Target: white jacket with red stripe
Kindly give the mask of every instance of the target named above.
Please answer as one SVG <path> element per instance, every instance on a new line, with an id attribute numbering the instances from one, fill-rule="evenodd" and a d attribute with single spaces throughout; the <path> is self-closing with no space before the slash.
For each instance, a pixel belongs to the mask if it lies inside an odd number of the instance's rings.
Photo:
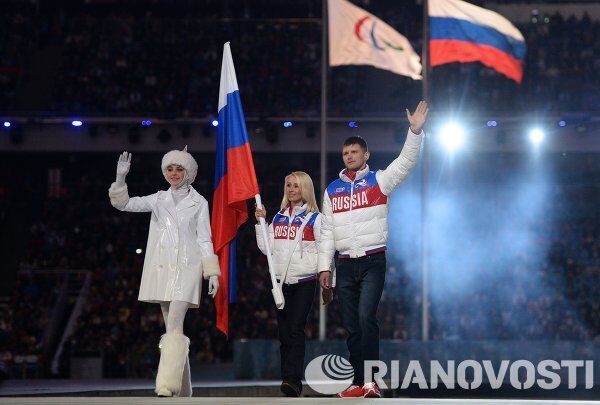
<path id="1" fill-rule="evenodd" d="M 389 203 L 388 197 L 407 177 L 415 165 L 418 159 L 423 133 L 416 135 L 409 129 L 406 141 L 400 155 L 384 170 L 380 170 L 376 172 L 370 171 L 368 165 L 362 170 L 357 172 L 354 181 L 345 175 L 345 170 L 341 171 L 338 179 L 329 184 L 324 194 L 322 214 L 321 239 L 319 246 L 319 272 L 329 270 L 335 251 L 339 252 L 340 257 L 357 258 L 386 249 L 388 230 L 387 216 Z"/>
<path id="2" fill-rule="evenodd" d="M 300 207 L 294 207 L 291 216 L 289 208 L 281 210 L 275 215 L 268 229 L 268 233 L 276 278 L 280 281 L 282 275 L 285 271 L 289 262 L 289 266 L 284 283 L 289 284 L 316 279 L 318 275 L 317 271 L 321 226 L 321 215 L 317 212 L 311 213 L 307 212 L 307 207 L 305 203 Z M 260 250 L 266 255 L 266 250 L 259 224 L 255 225 L 257 243 Z M 303 232 L 302 239 L 296 243 L 296 234 L 307 216 L 308 219 Z"/>

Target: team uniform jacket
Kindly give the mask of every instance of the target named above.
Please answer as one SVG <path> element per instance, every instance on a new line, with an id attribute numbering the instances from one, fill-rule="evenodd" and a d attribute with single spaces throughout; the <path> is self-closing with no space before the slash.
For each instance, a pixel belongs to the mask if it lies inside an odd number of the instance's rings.
<path id="1" fill-rule="evenodd" d="M 289 208 L 280 210 L 274 217 L 268 229 L 268 234 L 272 255 L 275 274 L 279 282 L 289 263 L 289 267 L 285 280 L 286 285 L 317 279 L 318 275 L 317 271 L 318 259 L 318 244 L 320 243 L 321 221 L 321 213 L 307 213 L 305 204 L 300 207 L 294 207 L 291 216 Z M 266 255 L 266 249 L 261 230 L 259 225 L 255 225 L 258 248 Z M 310 216 L 303 232 L 302 239 L 295 244 L 296 234 L 307 216 Z"/>
<path id="2" fill-rule="evenodd" d="M 321 242 L 319 246 L 319 271 L 328 271 L 336 249 L 340 258 L 356 258 L 375 253 L 385 251 L 388 233 L 387 213 L 390 195 L 408 175 L 416 164 L 420 150 L 423 133 L 416 135 L 409 129 L 406 142 L 399 156 L 384 170 L 370 171 L 369 166 L 357 173 L 353 181 L 345 174 L 345 170 L 341 171 L 338 179 L 329 184 L 324 194 L 322 216 Z"/>

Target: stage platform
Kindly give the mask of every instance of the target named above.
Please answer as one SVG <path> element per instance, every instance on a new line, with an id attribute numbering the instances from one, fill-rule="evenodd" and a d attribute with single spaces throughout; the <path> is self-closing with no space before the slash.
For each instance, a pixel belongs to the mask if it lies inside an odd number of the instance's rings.
<path id="1" fill-rule="evenodd" d="M 402 399 L 398 398 L 392 399 L 349 399 L 327 398 L 263 398 L 259 397 L 253 398 L 240 398 L 236 397 L 222 398 L 160 398 L 135 397 L 127 398 L 126 402 L 120 397 L 32 397 L 20 398 L 0 398 L 0 404 L 31 405 L 69 405 L 73 404 L 100 405 L 120 405 L 124 403 L 134 405 L 175 403 L 182 404 L 247 405 L 262 405 L 266 403 L 278 405 L 303 403 L 308 404 L 340 404 L 340 400 L 344 403 L 377 404 L 383 403 L 388 404 L 417 405 L 533 405 L 549 404 L 556 405 L 576 405 L 591 404 L 596 405 L 600 402 L 588 401 L 517 400 L 457 399 Z"/>
<path id="2" fill-rule="evenodd" d="M 100 380 L 45 380 L 8 380 L 0 383 L 0 404 L 44 405 L 81 404 L 89 405 L 110 404 L 165 404 L 165 402 L 181 404 L 245 404 L 250 405 L 306 403 L 310 404 L 350 402 L 355 403 L 389 403 L 417 405 L 480 405 L 484 404 L 495 405 L 513 405 L 520 404 L 535 405 L 540 404 L 573 405 L 586 404 L 600 405 L 600 401 L 557 399 L 495 399 L 470 396 L 440 399 L 428 398 L 408 398 L 393 391 L 384 392 L 386 397 L 400 396 L 396 398 L 341 400 L 337 398 L 320 396 L 305 385 L 302 399 L 283 398 L 279 390 L 279 381 L 271 380 L 194 382 L 194 397 L 165 399 L 154 397 L 154 380 L 121 379 L 117 380 L 104 379 Z"/>

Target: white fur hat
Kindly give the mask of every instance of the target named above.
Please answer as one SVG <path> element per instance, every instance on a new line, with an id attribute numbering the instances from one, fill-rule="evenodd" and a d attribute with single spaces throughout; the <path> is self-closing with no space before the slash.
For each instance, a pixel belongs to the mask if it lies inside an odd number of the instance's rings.
<path id="1" fill-rule="evenodd" d="M 191 154 L 187 152 L 187 144 L 182 151 L 178 150 L 174 150 L 170 151 L 163 156 L 162 160 L 161 167 L 163 174 L 166 179 L 167 167 L 172 164 L 181 166 L 187 171 L 190 181 L 190 185 L 194 181 L 197 174 L 198 166 L 196 161 Z"/>

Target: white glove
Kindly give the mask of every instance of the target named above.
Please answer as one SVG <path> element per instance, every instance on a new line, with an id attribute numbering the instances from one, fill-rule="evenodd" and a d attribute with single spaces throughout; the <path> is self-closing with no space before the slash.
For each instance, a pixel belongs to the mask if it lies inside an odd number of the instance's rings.
<path id="1" fill-rule="evenodd" d="M 214 299 L 217 293 L 219 286 L 219 281 L 218 276 L 214 275 L 215 276 L 210 276 L 209 279 L 208 294 Z"/>
<path id="2" fill-rule="evenodd" d="M 117 166 L 116 179 L 116 185 L 119 187 L 125 186 L 125 179 L 130 169 L 131 154 L 125 151 L 119 157 Z"/>

